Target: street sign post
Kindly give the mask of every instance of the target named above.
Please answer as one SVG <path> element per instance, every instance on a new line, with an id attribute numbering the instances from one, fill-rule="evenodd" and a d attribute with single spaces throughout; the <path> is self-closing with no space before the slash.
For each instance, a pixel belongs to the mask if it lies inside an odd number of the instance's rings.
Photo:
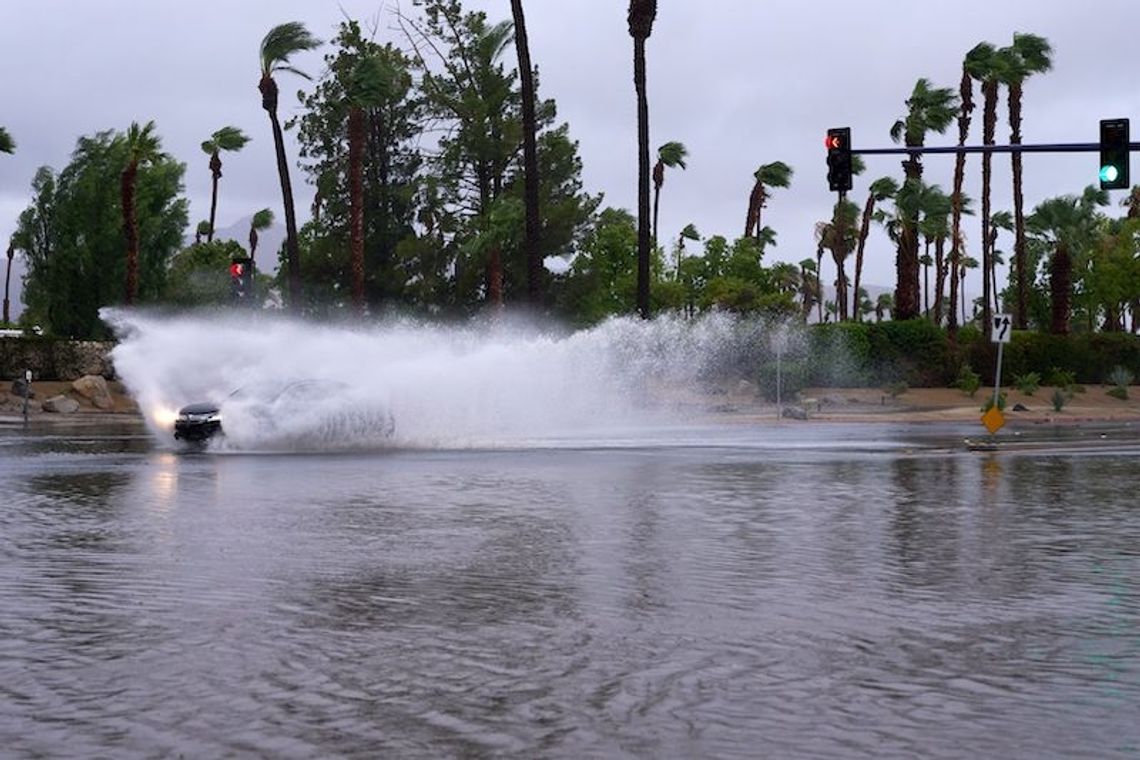
<path id="1" fill-rule="evenodd" d="M 1010 343 L 1012 334 L 1012 317 L 1008 314 L 994 314 L 992 320 L 991 341 L 998 345 L 998 350 L 995 374 L 995 383 L 993 400 L 991 408 L 982 417 L 983 424 L 992 435 L 1004 425 L 1004 416 L 999 407 L 1003 350 L 1005 344 Z"/>

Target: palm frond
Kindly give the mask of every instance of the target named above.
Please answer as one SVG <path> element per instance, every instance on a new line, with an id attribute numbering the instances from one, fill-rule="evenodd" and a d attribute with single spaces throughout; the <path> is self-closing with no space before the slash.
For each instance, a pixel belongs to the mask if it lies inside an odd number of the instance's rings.
<path id="1" fill-rule="evenodd" d="M 243 133 L 240 128 L 233 126 L 225 126 L 214 132 L 210 141 L 215 145 L 217 150 L 232 151 L 236 151 L 241 149 L 249 142 L 251 138 Z"/>
<path id="2" fill-rule="evenodd" d="M 687 149 L 682 143 L 674 141 L 669 141 L 660 146 L 658 150 L 658 156 L 661 162 L 666 166 L 671 168 L 678 167 L 682 169 L 686 169 L 685 157 L 687 156 Z"/>
<path id="3" fill-rule="evenodd" d="M 1052 48 L 1047 39 L 1038 35 L 1027 33 L 1014 33 L 1012 49 L 1019 57 L 1028 73 L 1040 73 L 1050 70 L 1052 66 Z"/>
<path id="4" fill-rule="evenodd" d="M 4 127 L 0 127 L 0 152 L 11 154 L 14 152 L 16 145 L 9 132 Z"/>
<path id="5" fill-rule="evenodd" d="M 252 218 L 251 227 L 257 230 L 265 230 L 273 224 L 274 219 L 274 215 L 271 209 L 265 208 L 255 213 Z"/>
<path id="6" fill-rule="evenodd" d="M 287 22 L 272 28 L 262 40 L 260 48 L 260 57 L 263 76 L 269 76 L 278 71 L 288 71 L 299 74 L 308 78 L 308 76 L 287 65 L 291 56 L 299 52 L 313 49 L 322 44 L 320 40 L 310 34 L 302 22 Z"/>

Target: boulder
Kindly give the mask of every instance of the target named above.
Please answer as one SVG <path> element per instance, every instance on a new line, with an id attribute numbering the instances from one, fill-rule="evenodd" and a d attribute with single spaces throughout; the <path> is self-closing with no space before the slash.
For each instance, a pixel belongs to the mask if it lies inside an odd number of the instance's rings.
<path id="1" fill-rule="evenodd" d="M 112 408 L 114 404 L 106 380 L 100 375 L 86 375 L 72 382 L 72 387 L 78 394 L 87 399 L 97 408 L 105 410 Z"/>
<path id="2" fill-rule="evenodd" d="M 58 395 L 43 401 L 43 410 L 46 412 L 64 414 L 72 414 L 78 411 L 80 406 L 76 400 L 65 395 Z"/>
<path id="3" fill-rule="evenodd" d="M 787 406 L 782 409 L 781 417 L 800 420 L 808 420 L 808 412 L 803 407 L 795 406 Z"/>

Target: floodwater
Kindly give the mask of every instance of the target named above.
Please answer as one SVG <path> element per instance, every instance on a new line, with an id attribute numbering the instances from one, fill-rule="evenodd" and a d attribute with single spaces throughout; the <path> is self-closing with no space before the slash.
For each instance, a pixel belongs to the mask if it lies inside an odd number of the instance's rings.
<path id="1" fill-rule="evenodd" d="M 954 757 L 1140 757 L 1140 524 L 1136 430 L 1036 431 L 1044 446 L 974 454 L 960 445 L 965 430 L 924 426 L 712 425 L 639 430 L 623 438 L 537 441 L 503 448 L 431 448 L 315 454 L 180 453 L 164 449 L 141 425 L 25 428 L 0 425 L 0 755 L 7 757 L 621 757 L 676 758 Z"/>

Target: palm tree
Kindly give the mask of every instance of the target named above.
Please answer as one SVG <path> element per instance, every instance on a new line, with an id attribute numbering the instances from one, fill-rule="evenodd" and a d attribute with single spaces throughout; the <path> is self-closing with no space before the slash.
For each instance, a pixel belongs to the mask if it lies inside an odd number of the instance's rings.
<path id="1" fill-rule="evenodd" d="M 0 127 L 0 153 L 6 153 L 10 154 L 14 153 L 16 145 L 9 132 L 4 127 Z"/>
<path id="2" fill-rule="evenodd" d="M 249 238 L 250 261 L 252 266 L 254 261 L 259 239 L 259 231 L 263 231 L 272 225 L 274 218 L 273 212 L 268 207 L 255 213 L 252 217 Z"/>
<path id="3" fill-rule="evenodd" d="M 845 261 L 855 244 L 856 233 L 855 220 L 859 211 L 857 205 L 847 200 L 836 204 L 831 221 L 818 223 L 816 227 L 816 237 L 820 245 L 831 252 L 836 268 L 836 300 L 838 308 L 838 317 L 840 321 L 846 321 L 848 317 L 848 281 L 845 270 Z"/>
<path id="4" fill-rule="evenodd" d="M 681 263 L 684 255 L 684 240 L 691 240 L 698 241 L 700 237 L 699 233 L 693 224 L 689 223 L 680 232 L 677 244 L 676 271 L 676 279 L 680 278 Z"/>
<path id="5" fill-rule="evenodd" d="M 526 253 L 527 267 L 528 297 L 533 307 L 537 307 L 542 300 L 544 264 L 540 246 L 541 222 L 539 203 L 539 175 L 537 153 L 536 89 L 531 61 L 522 0 L 511 0 L 514 28 L 515 46 L 517 55 L 522 99 L 523 154 L 524 176 L 524 248 Z"/>
<path id="6" fill-rule="evenodd" d="M 685 169 L 686 165 L 684 160 L 687 154 L 687 150 L 681 142 L 669 141 L 660 146 L 658 150 L 658 159 L 652 170 L 652 177 L 654 189 L 652 228 L 652 238 L 655 245 L 658 239 L 658 217 L 660 192 L 664 182 L 664 171 L 665 167 Z"/>
<path id="7" fill-rule="evenodd" d="M 979 266 L 978 261 L 974 258 L 960 251 L 959 272 L 961 302 L 962 324 L 964 325 L 968 322 L 966 310 L 967 298 L 965 288 L 965 281 L 968 270 L 975 269 Z"/>
<path id="8" fill-rule="evenodd" d="M 657 0 L 630 0 L 627 18 L 629 32 L 634 42 L 634 80 L 637 99 L 638 139 L 638 254 L 637 297 L 638 310 L 642 318 L 648 319 L 650 315 L 650 239 L 649 216 L 649 184 L 650 178 L 648 109 L 646 87 L 645 43 L 651 34 L 657 11 Z"/>
<path id="9" fill-rule="evenodd" d="M 871 222 L 875 215 L 875 204 L 894 197 L 899 189 L 897 181 L 890 177 L 882 177 L 871 183 L 867 200 L 864 207 L 857 244 L 854 277 L 854 286 L 856 294 L 860 291 L 865 247 L 869 234 Z"/>
<path id="10" fill-rule="evenodd" d="M 210 230 L 210 223 L 205 220 L 201 220 L 197 225 L 195 229 L 195 245 L 199 245 L 203 243 L 203 238 L 209 234 Z"/>
<path id="11" fill-rule="evenodd" d="M 379 56 L 366 56 L 359 59 L 349 74 L 345 89 L 345 94 L 348 105 L 350 225 L 350 289 L 353 305 L 358 314 L 363 314 L 365 306 L 364 281 L 364 213 L 363 172 L 364 156 L 367 140 L 365 110 L 379 105 L 386 100 L 390 92 L 393 75 L 389 68 Z"/>
<path id="12" fill-rule="evenodd" d="M 958 108 L 958 98 L 950 88 L 934 88 L 926 78 L 920 78 L 906 102 L 907 114 L 892 126 L 891 138 L 897 142 L 902 141 L 907 147 L 923 147 L 927 132 L 944 133 L 953 120 Z M 896 269 L 895 319 L 907 319 L 918 317 L 921 306 L 919 302 L 918 225 L 917 213 L 906 213 L 901 219 Z M 919 185 L 922 177 L 921 153 L 912 153 L 902 164 L 905 174 L 904 185 Z"/>
<path id="13" fill-rule="evenodd" d="M 121 207 L 124 231 L 127 246 L 126 259 L 127 266 L 125 300 L 126 305 L 133 305 L 138 295 L 139 259 L 139 237 L 137 217 L 135 205 L 135 195 L 138 171 L 140 167 L 153 162 L 162 157 L 160 140 L 154 133 L 155 124 L 152 120 L 142 127 L 133 121 L 125 136 L 127 163 L 121 174 Z"/>
<path id="14" fill-rule="evenodd" d="M 1000 293 L 997 282 L 997 267 L 1005 263 L 1004 259 L 996 248 L 998 235 L 1001 230 L 1010 231 L 1014 230 L 1013 216 L 1007 211 L 1000 211 L 992 214 L 989 225 L 990 237 L 988 244 L 991 260 L 990 285 L 993 299 L 992 308 L 996 312 L 1001 309 Z"/>
<path id="15" fill-rule="evenodd" d="M 1048 71 L 1052 65 L 1052 48 L 1045 38 L 1032 34 L 1014 33 L 1008 68 L 1004 72 L 1004 81 L 1008 89 L 1008 103 L 1011 146 L 1021 144 L 1022 99 L 1024 81 L 1032 75 Z M 1015 327 L 1023 330 L 1027 324 L 1028 276 L 1026 269 L 1025 233 L 1022 167 L 1022 154 L 1014 151 L 1011 155 L 1012 170 L 1015 236 L 1014 262 L 1017 284 L 1016 292 Z"/>
<path id="16" fill-rule="evenodd" d="M 219 180 L 222 176 L 222 164 L 220 157 L 220 151 L 237 151 L 244 147 L 250 140 L 239 128 L 232 126 L 226 126 L 214 132 L 209 139 L 201 144 L 202 150 L 210 157 L 209 166 L 212 176 L 212 194 L 209 221 L 209 230 L 206 237 L 208 242 L 212 242 L 215 226 L 218 186 Z"/>
<path id="17" fill-rule="evenodd" d="M 1072 306 L 1072 284 L 1073 258 L 1088 248 L 1095 237 L 1099 216 L 1097 207 L 1108 205 L 1108 192 L 1089 185 L 1080 197 L 1070 195 L 1047 200 L 1037 206 L 1026 222 L 1028 230 L 1053 247 L 1053 254 L 1049 263 L 1051 310 L 1051 330 L 1055 335 L 1068 333 Z"/>
<path id="18" fill-rule="evenodd" d="M 958 269 L 961 252 L 961 217 L 964 212 L 964 202 L 963 189 L 966 153 L 957 153 L 955 163 L 952 197 L 951 248 L 950 258 L 949 289 L 948 331 L 954 336 L 958 327 L 957 312 Z M 971 49 L 964 58 L 960 90 L 958 122 L 959 132 L 958 146 L 965 146 L 974 108 L 973 93 L 973 79 L 982 79 L 994 53 L 994 46 L 983 41 Z"/>
<path id="19" fill-rule="evenodd" d="M 944 193 L 938 185 L 925 187 L 921 202 L 922 218 L 920 224 L 920 232 L 924 240 L 925 252 L 922 263 L 924 267 L 924 309 L 932 317 L 936 324 L 941 324 L 942 297 L 946 275 L 945 241 L 950 237 L 950 217 L 953 205 L 952 198 Z M 932 263 L 935 267 L 935 284 L 933 300 L 929 294 L 929 268 Z M 933 245 L 934 254 L 931 258 L 930 251 Z"/>
<path id="20" fill-rule="evenodd" d="M 800 275 L 801 318 L 806 322 L 812 308 L 820 299 L 820 293 L 817 263 L 809 257 L 799 261 Z"/>
<path id="21" fill-rule="evenodd" d="M 317 47 L 322 43 L 310 34 L 301 22 L 288 22 L 272 28 L 261 42 L 260 51 L 261 76 L 258 84 L 262 97 L 262 106 L 269 116 L 274 140 L 279 178 L 282 191 L 286 228 L 286 245 L 290 302 L 293 309 L 299 310 L 301 305 L 300 288 L 300 258 L 293 196 L 282 131 L 277 115 L 278 87 L 273 75 L 279 72 L 291 72 L 309 80 L 309 75 L 289 65 L 289 60 L 294 54 Z"/>
<path id="22" fill-rule="evenodd" d="M 889 293 L 881 293 L 878 297 L 874 305 L 874 312 L 876 316 L 876 321 L 880 322 L 884 319 L 885 312 L 889 311 L 893 312 L 894 304 L 893 296 Z"/>
<path id="23" fill-rule="evenodd" d="M 12 263 L 14 258 L 16 247 L 16 237 L 14 234 L 10 239 L 9 245 L 7 249 L 7 263 L 3 307 L 2 322 L 6 325 L 10 323 L 9 296 L 9 291 Z"/>
<path id="24" fill-rule="evenodd" d="M 766 205 L 768 194 L 768 188 L 786 188 L 790 186 L 793 169 L 781 161 L 761 165 L 754 174 L 754 185 L 750 195 L 744 237 L 760 237 L 762 210 Z"/>
<path id="25" fill-rule="evenodd" d="M 999 87 L 1013 58 L 1008 49 L 996 50 L 988 59 L 977 66 L 983 97 L 983 145 L 994 145 Z M 989 243 L 991 233 L 989 227 L 991 216 L 990 208 L 992 165 L 992 155 L 984 152 L 982 160 L 982 193 L 981 208 L 982 226 L 983 314 L 983 327 L 986 338 L 990 337 L 992 328 L 991 309 L 991 274 L 993 266 Z"/>

